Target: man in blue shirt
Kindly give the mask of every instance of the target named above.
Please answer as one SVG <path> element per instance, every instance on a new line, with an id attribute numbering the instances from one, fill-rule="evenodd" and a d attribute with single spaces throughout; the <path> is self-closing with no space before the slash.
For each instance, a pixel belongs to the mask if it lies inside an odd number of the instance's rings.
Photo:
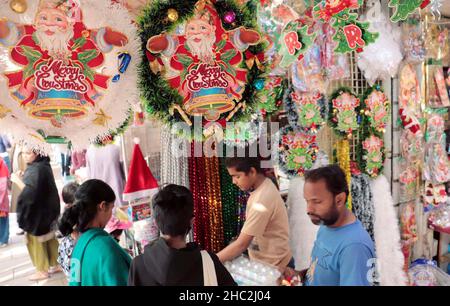
<path id="1" fill-rule="evenodd" d="M 375 255 L 373 242 L 361 223 L 346 205 L 349 192 L 345 174 L 339 166 L 333 165 L 309 171 L 305 175 L 304 196 L 307 203 L 307 212 L 313 223 L 320 226 L 311 256 L 311 264 L 306 273 L 305 285 L 310 286 L 367 286 L 372 285 L 372 274 Z"/>

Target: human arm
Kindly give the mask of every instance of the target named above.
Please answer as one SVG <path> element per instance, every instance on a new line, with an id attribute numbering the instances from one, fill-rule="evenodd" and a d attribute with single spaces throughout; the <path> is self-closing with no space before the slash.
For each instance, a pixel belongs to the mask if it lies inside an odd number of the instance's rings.
<path id="1" fill-rule="evenodd" d="M 242 254 L 245 250 L 247 250 L 251 243 L 253 239 L 253 236 L 248 235 L 242 232 L 241 233 L 237 240 L 233 242 L 224 249 L 217 254 L 217 256 L 222 263 L 233 260 L 235 258 Z"/>

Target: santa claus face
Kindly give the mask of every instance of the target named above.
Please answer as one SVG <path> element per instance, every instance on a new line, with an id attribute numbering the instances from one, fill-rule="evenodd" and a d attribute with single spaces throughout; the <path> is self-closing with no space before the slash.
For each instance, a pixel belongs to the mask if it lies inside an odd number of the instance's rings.
<path id="1" fill-rule="evenodd" d="M 45 50 L 48 50 L 51 55 L 59 57 L 60 56 L 67 53 L 67 45 L 73 35 L 73 27 L 66 15 L 61 10 L 49 8 L 43 8 L 38 13 L 36 17 L 36 34 L 38 38 L 40 46 Z"/>
<path id="2" fill-rule="evenodd" d="M 190 50 L 192 54 L 198 56 L 200 60 L 206 62 L 210 62 L 214 59 L 213 52 L 213 46 L 215 42 L 215 26 L 210 24 L 203 18 L 199 18 L 197 19 L 193 19 L 187 23 L 185 37 L 186 35 L 186 43 Z"/>

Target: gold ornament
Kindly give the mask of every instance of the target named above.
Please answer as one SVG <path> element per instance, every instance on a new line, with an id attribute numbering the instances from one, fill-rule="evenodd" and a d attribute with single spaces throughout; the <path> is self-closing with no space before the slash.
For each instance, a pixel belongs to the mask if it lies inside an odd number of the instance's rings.
<path id="1" fill-rule="evenodd" d="M 175 9 L 171 8 L 169 8 L 167 14 L 168 20 L 172 22 L 176 22 L 177 21 L 179 17 L 178 13 Z"/>
<path id="2" fill-rule="evenodd" d="M 106 126 L 107 122 L 107 121 L 112 119 L 112 117 L 106 115 L 102 108 L 100 109 L 98 113 L 94 114 L 97 116 L 93 121 L 93 123 L 97 125 Z"/>
<path id="3" fill-rule="evenodd" d="M 27 9 L 27 4 L 26 0 L 12 0 L 10 3 L 10 8 L 15 12 L 20 14 L 24 13 Z"/>
<path id="4" fill-rule="evenodd" d="M 11 110 L 0 104 L 0 119 L 2 119 L 6 117 L 7 115 L 7 113 L 11 112 Z"/>

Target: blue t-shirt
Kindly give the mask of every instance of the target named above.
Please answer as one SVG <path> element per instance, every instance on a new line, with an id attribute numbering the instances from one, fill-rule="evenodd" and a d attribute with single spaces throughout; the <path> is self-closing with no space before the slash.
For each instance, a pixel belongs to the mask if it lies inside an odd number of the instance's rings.
<path id="1" fill-rule="evenodd" d="M 337 228 L 333 228 L 325 226 L 320 226 L 311 256 L 311 264 L 307 274 L 305 285 L 310 286 L 367 286 L 371 285 L 371 278 L 375 255 L 374 246 L 373 242 L 359 220 L 354 221 L 356 222 Z"/>

